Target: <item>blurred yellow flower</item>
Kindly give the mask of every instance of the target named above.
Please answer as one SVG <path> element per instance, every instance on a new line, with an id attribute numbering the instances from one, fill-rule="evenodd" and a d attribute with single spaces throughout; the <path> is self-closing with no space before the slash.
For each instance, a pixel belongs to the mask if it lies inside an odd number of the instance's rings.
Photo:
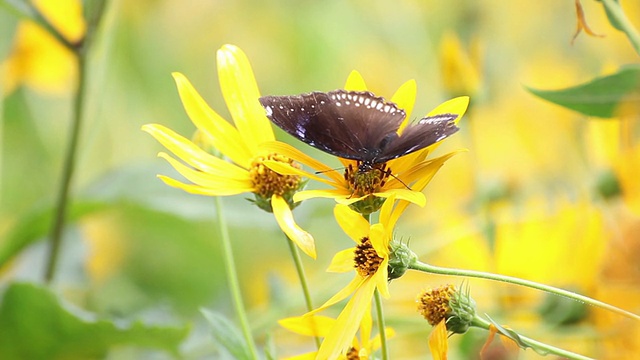
<path id="1" fill-rule="evenodd" d="M 357 203 L 364 209 L 363 213 L 370 213 L 378 210 L 382 201 L 391 196 L 423 206 L 427 202 L 421 192 L 444 163 L 458 152 L 452 152 L 434 159 L 427 159 L 428 155 L 440 144 L 434 144 L 426 148 L 389 161 L 370 171 L 372 180 L 366 188 L 358 186 L 356 176 L 358 161 L 340 158 L 345 170 L 344 174 L 306 155 L 288 144 L 280 143 L 265 143 L 262 148 L 282 154 L 314 169 L 315 174 L 288 165 L 271 161 L 265 162 L 267 166 L 282 174 L 303 176 L 329 185 L 333 189 L 308 190 L 297 192 L 294 196 L 295 202 L 318 197 L 335 199 L 339 204 L 350 205 Z M 412 79 L 401 86 L 390 100 L 406 112 L 405 120 L 398 130 L 401 133 L 411 119 L 411 113 L 415 102 L 416 92 L 416 83 Z M 469 101 L 469 97 L 459 97 L 441 104 L 426 116 L 448 113 L 457 115 L 456 124 L 466 111 Z M 352 71 L 344 88 L 348 90 L 367 91 L 366 86 L 362 77 L 357 71 Z M 320 173 L 329 179 L 316 175 Z"/>
<path id="2" fill-rule="evenodd" d="M 450 96 L 468 95 L 472 96 L 478 92 L 480 85 L 480 80 L 478 52 L 478 47 L 477 43 L 472 43 L 475 53 L 470 53 L 465 50 L 458 37 L 453 32 L 446 32 L 441 39 L 439 52 L 440 62 L 440 72 L 444 88 Z"/>
<path id="3" fill-rule="evenodd" d="M 321 306 L 308 314 L 307 316 L 323 310 L 335 304 L 352 295 L 345 307 L 342 311 L 328 335 L 324 340 L 318 352 L 317 359 L 332 359 L 348 350 L 349 344 L 353 338 L 365 315 L 369 311 L 371 302 L 376 288 L 383 297 L 389 297 L 388 284 L 388 270 L 390 250 L 390 243 L 393 229 L 399 217 L 409 203 L 405 202 L 400 202 L 394 207 L 395 198 L 392 194 L 383 204 L 380 212 L 379 223 L 371 225 L 362 215 L 352 210 L 346 205 L 338 204 L 334 209 L 334 214 L 341 228 L 355 242 L 357 246 L 339 252 L 335 255 L 327 271 L 332 272 L 348 272 L 356 269 L 356 277 L 345 287 Z"/>
<path id="4" fill-rule="evenodd" d="M 351 346 L 346 353 L 339 355 L 337 359 L 344 360 L 368 359 L 371 354 L 382 346 L 379 334 L 371 338 L 372 326 L 371 308 L 364 312 L 363 318 L 360 324 L 360 341 L 357 336 L 353 338 Z M 290 331 L 307 336 L 321 337 L 325 338 L 330 335 L 336 323 L 335 319 L 319 315 L 293 317 L 279 320 L 279 324 Z M 287 358 L 289 360 L 316 359 L 317 355 L 316 351 Z M 395 334 L 394 330 L 390 328 L 385 328 L 385 332 L 387 339 L 392 338 Z"/>
<path id="5" fill-rule="evenodd" d="M 235 128 L 208 106 L 184 75 L 177 73 L 173 74 L 185 109 L 191 120 L 205 136 L 214 148 L 233 162 L 228 162 L 221 158 L 210 154 L 189 140 L 162 125 L 148 124 L 142 128 L 189 166 L 183 164 L 162 151 L 159 156 L 168 161 L 176 170 L 194 184 L 186 184 L 163 175 L 158 175 L 166 184 L 196 194 L 212 196 L 224 196 L 250 192 L 256 195 L 256 204 L 267 211 L 272 211 L 281 229 L 303 252 L 312 257 L 316 256 L 314 240 L 310 234 L 300 228 L 294 221 L 290 205 L 292 195 L 301 185 L 300 177 L 277 174 L 264 165 L 264 161 L 283 162 L 293 166 L 292 161 L 286 157 L 273 152 L 262 151 L 258 145 L 264 142 L 275 140 L 271 125 L 258 101 L 259 91 L 249 62 L 245 54 L 238 48 L 232 45 L 224 45 L 217 53 L 218 74 L 222 92 L 236 127 Z"/>
<path id="6" fill-rule="evenodd" d="M 32 21 L 23 21 L 18 26 L 10 56 L 0 65 L 0 71 L 2 82 L 2 90 L 5 94 L 11 92 L 22 84 L 41 92 L 57 94 L 67 91 L 72 87 L 76 75 L 76 65 L 74 56 L 68 49 L 44 29 Z M 82 16 L 82 4 L 80 0 L 35 0 L 34 5 L 61 35 L 71 42 L 76 42 L 81 40 L 86 30 L 86 25 Z"/>

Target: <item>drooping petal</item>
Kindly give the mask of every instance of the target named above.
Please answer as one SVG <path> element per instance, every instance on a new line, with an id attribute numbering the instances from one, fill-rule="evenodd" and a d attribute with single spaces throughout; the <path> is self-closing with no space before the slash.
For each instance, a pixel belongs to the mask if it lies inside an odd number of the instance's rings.
<path id="1" fill-rule="evenodd" d="M 339 202 L 340 198 L 345 198 L 349 196 L 349 194 L 346 189 L 327 189 L 325 190 L 308 190 L 300 191 L 295 193 L 293 198 L 294 202 L 298 202 L 306 200 L 313 198 L 328 198 L 335 199 Z"/>
<path id="2" fill-rule="evenodd" d="M 388 228 L 388 224 L 392 211 L 394 208 L 395 198 L 395 194 L 391 196 L 389 196 L 380 209 L 379 222 L 381 224 L 386 228 Z"/>
<path id="3" fill-rule="evenodd" d="M 359 333 L 361 340 L 361 348 L 366 349 L 372 350 L 370 346 L 370 342 L 372 327 L 372 322 L 371 309 L 366 310 L 360 325 L 360 333 Z M 371 304 L 368 305 L 371 306 Z"/>
<path id="4" fill-rule="evenodd" d="M 197 185 L 190 184 L 186 184 L 176 180 L 163 175 L 158 175 L 158 177 L 166 184 L 173 187 L 181 189 L 189 193 L 201 195 L 212 196 L 228 196 L 253 191 L 250 189 L 246 189 L 239 186 L 232 187 L 232 186 L 213 188 L 208 188 Z"/>
<path id="5" fill-rule="evenodd" d="M 398 130 L 398 134 L 402 134 L 403 129 L 406 127 L 409 122 L 413 120 L 411 117 L 412 111 L 415 103 L 417 91 L 417 85 L 416 81 L 412 79 L 404 83 L 395 93 L 392 97 L 391 101 L 396 104 L 399 108 L 404 109 L 406 115 L 405 119 Z"/>
<path id="6" fill-rule="evenodd" d="M 376 287 L 380 293 L 382 297 L 386 298 L 390 297 L 388 286 L 389 282 L 388 273 L 388 267 L 389 261 L 388 257 L 383 260 L 377 272 L 372 276 L 372 281 L 376 282 Z"/>
<path id="7" fill-rule="evenodd" d="M 360 244 L 362 239 L 369 236 L 370 224 L 362 215 L 352 210 L 347 205 L 337 204 L 334 208 L 334 215 L 338 223 L 342 229 L 356 244 Z"/>
<path id="8" fill-rule="evenodd" d="M 305 316 L 291 317 L 279 320 L 278 321 L 279 324 L 286 329 L 299 334 L 318 337 L 326 337 L 335 324 L 336 320 L 327 316 L 317 315 L 312 316 Z"/>
<path id="9" fill-rule="evenodd" d="M 354 267 L 354 254 L 355 248 L 350 248 L 338 252 L 335 254 L 328 268 L 327 267 L 327 272 L 332 272 L 341 273 L 353 271 Z"/>
<path id="10" fill-rule="evenodd" d="M 217 51 L 217 59 L 218 73 L 221 90 L 226 103 L 235 124 L 251 153 L 256 155 L 258 144 L 267 141 L 274 141 L 275 137 L 270 122 L 266 116 L 266 112 L 259 102 L 260 93 L 249 61 L 243 51 L 234 45 L 224 45 Z"/>
<path id="11" fill-rule="evenodd" d="M 292 241 L 307 255 L 315 259 L 316 257 L 315 243 L 312 235 L 300 228 L 294 221 L 292 212 L 286 201 L 280 195 L 273 195 L 271 199 L 272 210 L 278 224 L 287 237 Z"/>
<path id="12" fill-rule="evenodd" d="M 248 179 L 248 172 L 244 169 L 214 156 L 204 151 L 192 142 L 171 130 L 161 125 L 155 124 L 147 124 L 142 127 L 142 130 L 150 134 L 165 147 L 179 158 L 195 168 L 201 171 L 222 177 L 239 180 Z"/>
<path id="13" fill-rule="evenodd" d="M 375 283 L 367 278 L 358 289 L 342 311 L 338 317 L 332 331 L 324 340 L 318 352 L 316 359 L 334 359 L 350 346 L 353 338 L 354 338 L 366 311 L 370 310 L 370 305 L 375 288 Z"/>
<path id="14" fill-rule="evenodd" d="M 180 174 L 193 183 L 205 188 L 216 189 L 232 188 L 237 189 L 250 189 L 247 191 L 254 191 L 253 185 L 248 176 L 244 179 L 232 179 L 222 176 L 206 173 L 189 168 L 165 153 L 162 152 L 157 155 L 169 162 Z"/>
<path id="15" fill-rule="evenodd" d="M 319 172 L 330 178 L 336 183 L 343 183 L 344 179 L 342 175 L 333 169 L 305 154 L 291 145 L 277 141 L 263 143 L 259 146 L 262 151 L 273 152 L 286 156 Z"/>
<path id="16" fill-rule="evenodd" d="M 448 337 L 444 318 L 440 323 L 434 327 L 430 335 L 428 340 L 429 346 L 432 356 L 434 360 L 447 360 L 448 343 L 447 341 Z"/>
<path id="17" fill-rule="evenodd" d="M 196 127 L 207 134 L 211 141 L 213 146 L 230 159 L 237 164 L 245 168 L 249 167 L 253 158 L 253 154 L 246 145 L 238 130 L 210 108 L 204 100 L 198 93 L 185 76 L 179 73 L 173 73 L 174 78 L 184 107 L 189 117 Z"/>
<path id="18" fill-rule="evenodd" d="M 351 282 L 328 300 L 322 305 L 318 308 L 311 311 L 305 314 L 304 316 L 310 316 L 327 308 L 345 299 L 361 287 L 365 283 L 367 279 L 360 276 L 356 276 Z"/>
<path id="19" fill-rule="evenodd" d="M 346 81 L 344 89 L 351 91 L 367 91 L 367 87 L 365 82 L 361 74 L 357 70 L 353 70 L 349 75 Z"/>
<path id="20" fill-rule="evenodd" d="M 382 224 L 379 223 L 371 225 L 369 235 L 370 242 L 378 256 L 386 259 L 389 255 L 389 244 L 390 242 L 384 227 Z"/>

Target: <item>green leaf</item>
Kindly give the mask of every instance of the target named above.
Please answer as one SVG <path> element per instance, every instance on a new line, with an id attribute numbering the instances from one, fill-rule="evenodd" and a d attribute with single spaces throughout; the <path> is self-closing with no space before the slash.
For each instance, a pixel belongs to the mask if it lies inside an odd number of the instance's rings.
<path id="1" fill-rule="evenodd" d="M 234 359 L 244 359 L 249 360 L 253 358 L 244 339 L 240 334 L 240 332 L 234 324 L 221 314 L 204 309 L 200 310 L 210 324 L 213 331 L 214 338 L 232 355 Z"/>
<path id="2" fill-rule="evenodd" d="M 618 116 L 617 110 L 626 105 L 640 103 L 640 66 L 636 65 L 624 67 L 614 74 L 598 78 L 586 83 L 572 87 L 560 90 L 540 90 L 527 87 L 527 90 L 543 99 L 562 106 L 579 112 L 588 116 L 607 118 Z"/>
<path id="3" fill-rule="evenodd" d="M 49 207 L 39 208 L 24 216 L 9 232 L 4 240 L 0 244 L 0 269 L 8 261 L 18 254 L 26 247 L 36 242 L 45 238 L 51 225 L 53 212 L 54 212 L 53 206 L 47 206 Z M 104 210 L 111 205 L 103 202 L 93 201 L 84 201 L 82 202 L 75 202 L 71 207 L 67 217 L 67 225 L 88 214 Z"/>
<path id="4" fill-rule="evenodd" d="M 12 283 L 6 291 L 0 309 L 0 359 L 93 359 L 104 358 L 110 348 L 114 345 L 129 345 L 159 349 L 178 355 L 178 347 L 189 332 L 189 327 L 150 326 L 138 321 L 118 324 L 106 319 L 95 319 L 95 315 L 84 312 L 69 304 L 63 304 L 55 294 L 43 287 L 30 283 Z"/>

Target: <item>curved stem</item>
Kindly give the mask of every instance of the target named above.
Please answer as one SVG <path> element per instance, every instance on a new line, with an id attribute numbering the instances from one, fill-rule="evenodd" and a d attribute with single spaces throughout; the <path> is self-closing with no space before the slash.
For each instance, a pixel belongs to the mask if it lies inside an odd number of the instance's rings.
<path id="1" fill-rule="evenodd" d="M 377 320 L 378 325 L 379 335 L 381 343 L 381 351 L 383 360 L 389 360 L 388 352 L 387 341 L 385 329 L 385 320 L 383 311 L 382 300 L 381 296 L 377 288 L 374 293 L 374 296 L 376 308 L 376 313 L 378 321 Z"/>
<path id="2" fill-rule="evenodd" d="M 560 356 L 564 358 L 579 360 L 594 360 L 594 359 L 575 353 L 540 342 L 524 336 L 518 334 L 517 337 L 520 342 L 525 345 L 543 354 L 552 354 Z M 471 326 L 475 326 L 481 328 L 491 331 L 490 329 L 491 323 L 477 316 L 476 315 L 472 321 Z"/>
<path id="3" fill-rule="evenodd" d="M 51 244 L 47 261 L 45 276 L 45 280 L 48 284 L 53 280 L 57 265 L 62 238 L 62 233 L 65 225 L 66 215 L 69 199 L 69 192 L 75 168 L 77 148 L 83 116 L 85 101 L 85 93 L 87 81 L 87 68 L 86 57 L 76 53 L 78 65 L 78 82 L 74 99 L 73 116 L 68 143 L 64 160 L 62 177 L 57 198 L 53 223 L 49 235 Z"/>
<path id="4" fill-rule="evenodd" d="M 416 261 L 409 265 L 410 269 L 421 271 L 429 273 L 477 278 L 499 281 L 523 286 L 562 296 L 616 313 L 636 320 L 640 320 L 640 316 L 630 312 L 591 298 L 562 289 L 535 282 L 514 277 L 490 273 L 468 270 L 445 268 L 429 265 Z"/>
<path id="5" fill-rule="evenodd" d="M 289 247 L 290 252 L 295 265 L 298 276 L 305 300 L 306 306 L 309 312 L 313 311 L 314 309 L 310 295 L 306 278 L 305 270 L 301 259 L 299 251 L 296 245 L 289 238 L 285 236 L 285 239 Z M 315 339 L 316 347 L 319 349 L 321 342 L 320 338 L 316 336 Z M 315 330 L 314 328 L 314 333 L 318 333 Z"/>
<path id="6" fill-rule="evenodd" d="M 257 352 L 245 311 L 244 305 L 240 289 L 234 257 L 228 230 L 224 216 L 222 201 L 219 197 L 215 197 L 217 218 L 219 225 L 221 238 L 223 249 L 223 255 L 225 271 L 231 292 L 236 315 L 240 324 L 242 332 L 248 348 L 251 353 L 252 358 L 258 360 Z"/>

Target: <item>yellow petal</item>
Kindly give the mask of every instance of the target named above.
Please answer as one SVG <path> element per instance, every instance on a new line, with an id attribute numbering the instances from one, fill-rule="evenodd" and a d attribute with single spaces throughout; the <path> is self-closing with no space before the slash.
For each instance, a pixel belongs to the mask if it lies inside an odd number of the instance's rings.
<path id="1" fill-rule="evenodd" d="M 418 164 L 404 174 L 402 178 L 406 179 L 409 183 L 416 182 L 412 184 L 412 189 L 416 191 L 422 191 L 431 180 L 446 161 L 455 155 L 467 150 L 458 150 L 446 154 L 437 158 L 422 162 Z M 390 181 L 390 186 L 392 186 L 394 182 Z"/>
<path id="2" fill-rule="evenodd" d="M 225 45 L 217 51 L 217 61 L 219 81 L 223 96 L 236 126 L 252 154 L 257 154 L 257 145 L 263 142 L 275 140 L 271 124 L 266 115 L 265 109 L 260 105 L 259 100 L 260 95 L 252 69 L 248 59 L 242 50 L 233 45 Z"/>
<path id="3" fill-rule="evenodd" d="M 367 87 L 364 80 L 362 76 L 357 70 L 353 70 L 349 75 L 345 84 L 344 90 L 354 91 L 367 91 Z"/>
<path id="4" fill-rule="evenodd" d="M 327 184 L 331 185 L 333 183 L 326 179 L 307 172 L 301 169 L 291 166 L 290 164 L 272 160 L 265 160 L 261 162 L 272 170 L 282 175 L 297 175 L 309 178 Z"/>
<path id="5" fill-rule="evenodd" d="M 366 279 L 360 276 L 356 276 L 351 282 L 328 300 L 322 305 L 318 308 L 305 314 L 304 316 L 310 316 L 327 308 L 343 300 L 360 288 L 362 284 L 366 283 Z"/>
<path id="6" fill-rule="evenodd" d="M 177 73 L 173 73 L 174 78 L 184 107 L 189 117 L 196 127 L 207 134 L 210 138 L 213 146 L 230 159 L 237 164 L 248 169 L 253 159 L 253 154 L 247 146 L 237 129 L 236 129 L 224 119 L 209 107 L 184 75 Z"/>
<path id="7" fill-rule="evenodd" d="M 326 337 L 334 325 L 336 320 L 327 316 L 317 315 L 312 316 L 306 316 L 292 317 L 278 320 L 278 323 L 283 327 L 290 331 L 303 335 L 319 337 Z"/>
<path id="8" fill-rule="evenodd" d="M 378 270 L 372 277 L 372 281 L 376 282 L 376 287 L 380 293 L 385 299 L 390 297 L 388 286 L 389 282 L 388 273 L 388 265 L 389 261 L 387 256 L 380 265 Z"/>
<path id="9" fill-rule="evenodd" d="M 362 238 L 370 236 L 369 235 L 370 224 L 362 215 L 352 210 L 347 205 L 337 204 L 334 208 L 334 215 L 338 223 L 344 232 L 357 244 L 361 244 Z"/>
<path id="10" fill-rule="evenodd" d="M 399 106 L 398 107 L 405 110 L 406 116 L 399 129 L 398 130 L 398 134 L 402 134 L 403 130 L 412 119 L 411 114 L 415 103 L 417 91 L 417 86 L 416 81 L 412 79 L 404 83 L 396 92 L 390 100 Z"/>
<path id="11" fill-rule="evenodd" d="M 432 356 L 434 360 L 447 360 L 448 343 L 447 341 L 448 337 L 444 318 L 439 324 L 434 327 L 429 337 L 429 346 Z"/>
<path id="12" fill-rule="evenodd" d="M 245 189 L 239 186 L 235 187 L 227 186 L 228 187 L 211 188 L 207 188 L 197 185 L 190 184 L 186 184 L 163 175 L 158 175 L 158 179 L 159 178 L 168 185 L 173 187 L 178 188 L 190 193 L 194 194 L 210 196 L 229 196 L 251 191 L 251 189 Z"/>
<path id="13" fill-rule="evenodd" d="M 288 204 L 281 196 L 273 195 L 271 199 L 271 203 L 274 215 L 278 224 L 287 237 L 292 241 L 307 255 L 315 259 L 316 255 L 315 244 L 314 239 L 311 234 L 301 229 L 294 221 L 292 212 Z"/>
<path id="14" fill-rule="evenodd" d="M 380 209 L 379 221 L 383 226 L 387 227 L 392 211 L 394 207 L 395 199 L 395 194 L 391 195 L 393 196 L 389 196 Z"/>
<path id="15" fill-rule="evenodd" d="M 331 332 L 324 340 L 318 352 L 316 359 L 334 359 L 349 347 L 354 338 L 366 311 L 370 310 L 370 305 L 375 288 L 375 283 L 372 281 L 365 281 L 354 294 L 336 320 L 336 323 Z"/>
<path id="16" fill-rule="evenodd" d="M 379 223 L 370 226 L 369 237 L 371 244 L 378 255 L 383 258 L 387 258 L 389 255 L 389 238 L 386 236 L 387 234 L 383 225 Z"/>
<path id="17" fill-rule="evenodd" d="M 222 176 L 206 173 L 189 168 L 165 153 L 159 153 L 158 156 L 169 162 L 174 168 L 176 170 L 187 179 L 193 183 L 206 188 L 215 189 L 222 189 L 227 187 L 234 188 L 250 189 L 250 191 L 253 191 L 253 186 L 247 175 L 244 179 L 232 179 Z"/>
<path id="18" fill-rule="evenodd" d="M 359 331 L 360 330 L 359 334 L 361 339 L 361 348 L 372 350 L 369 344 L 371 336 L 372 329 L 373 323 L 370 309 L 366 310 L 361 322 Z M 371 304 L 368 305 L 371 306 Z"/>
<path id="19" fill-rule="evenodd" d="M 370 348 L 373 352 L 381 347 L 381 342 L 380 335 L 376 335 L 371 341 Z M 393 338 L 396 334 L 394 329 L 389 327 L 385 327 L 385 332 L 387 339 L 387 340 Z"/>
<path id="20" fill-rule="evenodd" d="M 286 156 L 319 172 L 328 177 L 338 184 L 344 183 L 343 175 L 324 164 L 310 157 L 294 147 L 285 143 L 277 141 L 267 142 L 260 145 L 260 149 L 269 153 L 274 152 Z"/>
<path id="21" fill-rule="evenodd" d="M 355 248 L 350 248 L 338 252 L 334 256 L 328 268 L 327 267 L 327 272 L 342 273 L 352 271 L 354 268 L 354 254 Z"/>
<path id="22" fill-rule="evenodd" d="M 455 121 L 456 125 L 465 113 L 468 107 L 469 103 L 469 96 L 461 96 L 449 100 L 441 104 L 426 115 L 427 116 L 436 116 L 434 115 L 449 113 L 458 115 Z"/>
<path id="23" fill-rule="evenodd" d="M 349 196 L 349 193 L 344 189 L 328 189 L 326 190 L 308 190 L 300 191 L 295 193 L 293 198 L 294 202 L 298 202 L 306 200 L 313 198 L 327 198 L 336 199 L 337 202 L 341 198 L 345 198 Z"/>
<path id="24" fill-rule="evenodd" d="M 389 197 L 393 195 L 399 200 L 405 200 L 415 204 L 422 207 L 426 206 L 426 199 L 423 193 L 416 191 L 403 188 L 397 189 L 388 189 L 381 193 L 374 193 L 373 196 L 384 197 Z M 416 188 L 415 184 L 412 188 Z"/>
<path id="25" fill-rule="evenodd" d="M 241 180 L 248 179 L 248 171 L 214 156 L 204 151 L 192 142 L 169 129 L 161 125 L 153 124 L 147 124 L 142 127 L 142 130 L 150 134 L 164 146 L 179 158 L 195 168 L 204 172 L 210 173 L 218 176 Z"/>

